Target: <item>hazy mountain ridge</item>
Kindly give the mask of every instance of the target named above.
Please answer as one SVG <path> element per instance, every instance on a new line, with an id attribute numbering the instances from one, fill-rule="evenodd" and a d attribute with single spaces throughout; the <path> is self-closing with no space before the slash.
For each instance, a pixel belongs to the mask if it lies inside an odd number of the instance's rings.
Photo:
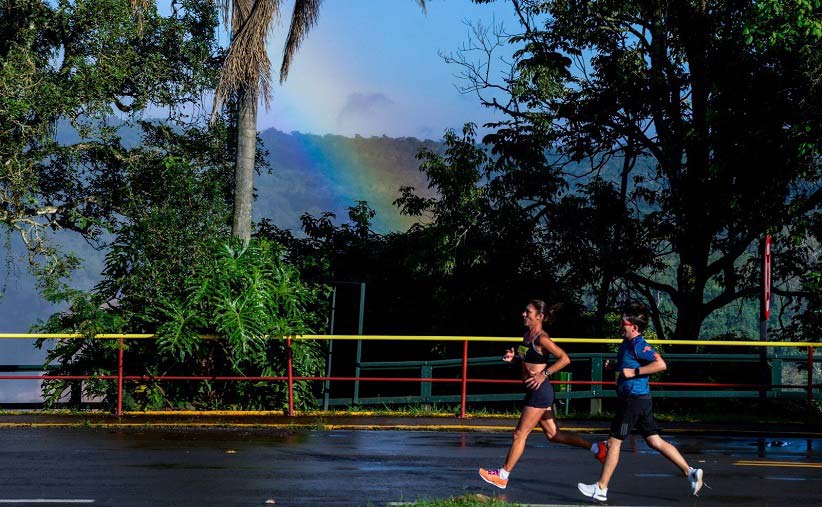
<path id="1" fill-rule="evenodd" d="M 268 129 L 260 133 L 273 171 L 256 176 L 257 198 L 254 205 L 254 220 L 268 218 L 278 226 L 296 231 L 300 229 L 300 216 L 306 212 L 317 215 L 324 211 L 333 211 L 341 222 L 347 219 L 346 208 L 358 200 L 366 200 L 377 213 L 374 225 L 378 233 L 411 225 L 416 219 L 404 217 L 390 203 L 399 196 L 398 189 L 404 185 L 414 186 L 422 193 L 427 193 L 426 177 L 420 171 L 416 155 L 423 146 L 438 152 L 444 149 L 441 142 L 411 138 L 324 136 Z M 28 274 L 23 246 L 18 237 L 12 236 L 5 254 L 9 269 L 0 275 L 0 285 L 5 289 L 0 305 L 3 332 L 26 332 L 33 323 L 46 318 L 58 308 L 42 300 L 37 292 L 34 279 Z M 80 289 L 90 289 L 99 279 L 106 252 L 93 249 L 77 234 L 66 232 L 56 235 L 57 242 L 84 260 L 82 267 L 73 276 L 72 285 Z M 32 350 L 29 343 L 12 340 L 3 347 L 9 362 L 39 362 L 43 352 Z M 80 142 L 80 138 L 66 121 L 57 125 L 57 140 L 65 144 Z M 126 126 L 119 131 L 125 146 L 136 146 L 140 141 L 140 129 Z M 354 171 L 367 166 L 378 177 L 372 181 L 343 171 Z M 306 157 L 306 150 L 330 155 L 317 158 Z M 336 166 L 331 165 L 338 159 L 347 162 Z"/>

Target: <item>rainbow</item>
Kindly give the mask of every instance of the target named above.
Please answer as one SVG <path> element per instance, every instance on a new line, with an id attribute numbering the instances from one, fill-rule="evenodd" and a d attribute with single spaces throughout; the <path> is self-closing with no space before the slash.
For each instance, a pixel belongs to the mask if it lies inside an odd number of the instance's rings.
<path id="1" fill-rule="evenodd" d="M 373 229 L 379 233 L 405 231 L 419 219 L 403 216 L 392 203 L 399 197 L 399 187 L 405 185 L 414 186 L 418 191 L 425 192 L 427 188 L 425 177 L 418 170 L 419 163 L 414 156 L 419 148 L 421 141 L 409 138 L 405 139 L 349 137 L 334 135 L 323 136 L 297 133 L 287 134 L 279 133 L 262 133 L 264 143 L 270 135 L 283 136 L 278 139 L 276 149 L 286 146 L 289 153 L 272 153 L 272 166 L 275 172 L 280 171 L 290 173 L 284 181 L 287 186 L 289 179 L 302 181 L 306 188 L 276 189 L 280 196 L 270 196 L 274 199 L 282 198 L 290 201 L 291 209 L 299 216 L 291 217 L 294 221 L 309 207 L 321 201 L 322 211 L 331 211 L 337 215 L 337 225 L 348 221 L 347 208 L 363 199 L 377 213 L 373 220 Z M 279 154 L 290 167 L 280 167 L 277 158 Z M 262 193 L 258 197 L 258 201 L 269 197 Z M 390 153 L 392 157 L 383 157 L 382 153 Z M 280 145 L 280 141 L 286 139 L 287 143 Z M 311 198 L 318 199 L 312 203 Z"/>

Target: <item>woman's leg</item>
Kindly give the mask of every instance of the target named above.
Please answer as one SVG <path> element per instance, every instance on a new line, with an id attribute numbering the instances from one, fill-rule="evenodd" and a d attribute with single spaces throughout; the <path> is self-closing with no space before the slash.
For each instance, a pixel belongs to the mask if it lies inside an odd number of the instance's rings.
<path id="1" fill-rule="evenodd" d="M 545 435 L 550 441 L 568 445 L 580 447 L 586 449 L 591 449 L 592 443 L 582 437 L 578 434 L 573 432 L 564 431 L 559 428 L 558 421 L 552 409 L 548 408 L 539 421 L 539 423 Z"/>
<path id="2" fill-rule="evenodd" d="M 503 468 L 507 471 L 511 472 L 523 453 L 527 438 L 540 419 L 543 415 L 546 409 L 527 406 L 525 406 L 513 435 L 513 441 L 507 455 L 505 463 Z"/>

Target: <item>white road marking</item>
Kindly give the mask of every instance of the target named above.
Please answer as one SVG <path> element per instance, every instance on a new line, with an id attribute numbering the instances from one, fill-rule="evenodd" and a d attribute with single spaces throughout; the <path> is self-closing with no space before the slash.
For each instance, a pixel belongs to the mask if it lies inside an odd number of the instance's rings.
<path id="1" fill-rule="evenodd" d="M 27 504 L 31 503 L 40 504 L 85 504 L 94 503 L 95 499 L 0 499 L 0 504 Z"/>

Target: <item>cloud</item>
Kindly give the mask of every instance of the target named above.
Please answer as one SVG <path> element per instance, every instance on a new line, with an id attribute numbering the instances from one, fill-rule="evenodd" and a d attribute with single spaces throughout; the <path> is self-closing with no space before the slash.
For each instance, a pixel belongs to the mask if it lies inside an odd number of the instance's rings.
<path id="1" fill-rule="evenodd" d="M 437 140 L 441 138 L 441 134 L 438 135 L 438 133 L 433 127 L 427 126 L 422 126 L 416 129 L 416 134 L 419 138 L 424 140 L 426 139 Z"/>
<path id="2" fill-rule="evenodd" d="M 353 93 L 348 96 L 346 102 L 338 116 L 338 121 L 343 121 L 349 118 L 354 117 L 370 116 L 379 110 L 395 103 L 383 93 Z"/>

